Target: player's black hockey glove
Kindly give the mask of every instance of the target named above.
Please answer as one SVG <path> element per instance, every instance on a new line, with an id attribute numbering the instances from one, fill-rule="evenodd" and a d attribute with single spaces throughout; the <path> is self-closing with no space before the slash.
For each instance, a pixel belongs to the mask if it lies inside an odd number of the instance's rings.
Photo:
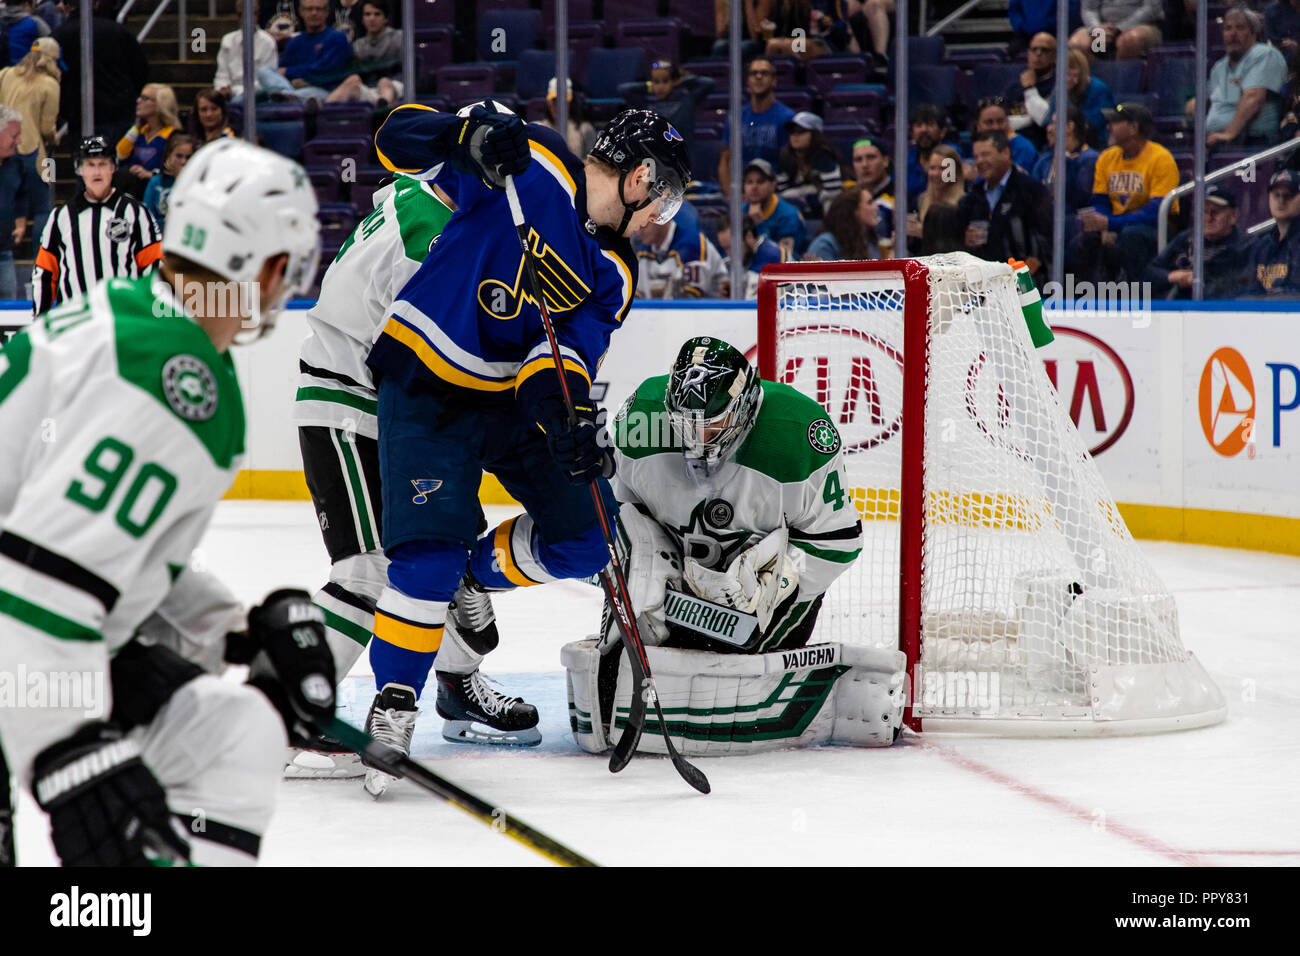
<path id="1" fill-rule="evenodd" d="M 333 656 L 324 637 L 323 612 L 313 604 L 307 592 L 295 589 L 276 590 L 249 613 L 249 636 L 260 648 L 251 665 L 249 682 L 263 692 L 282 715 L 292 744 L 299 744 L 310 737 L 314 723 L 331 719 L 335 711 L 335 668 Z"/>
<path id="2" fill-rule="evenodd" d="M 490 103 L 486 106 L 475 106 L 457 129 L 454 146 L 449 159 L 452 169 L 478 178 L 491 188 L 504 188 L 506 175 L 519 175 L 527 169 L 531 158 L 529 143 L 525 126 L 521 118 L 513 114 L 497 112 Z"/>
<path id="3" fill-rule="evenodd" d="M 97 722 L 85 725 L 76 734 L 49 747 L 35 758 L 33 792 L 38 804 L 50 817 L 53 843 L 64 866 L 144 866 L 156 860 L 182 864 L 189 860 L 189 847 L 176 828 L 161 785 L 141 760 L 139 744 L 108 723 Z"/>
<path id="4" fill-rule="evenodd" d="M 570 482 L 577 485 L 587 484 L 599 476 L 612 477 L 614 473 L 614 462 L 610 438 L 603 425 L 605 411 L 597 409 L 588 398 L 575 402 L 576 419 L 570 423 L 563 400 L 557 396 L 549 396 L 540 400 L 537 405 L 538 423 L 545 432 L 550 454 Z"/>

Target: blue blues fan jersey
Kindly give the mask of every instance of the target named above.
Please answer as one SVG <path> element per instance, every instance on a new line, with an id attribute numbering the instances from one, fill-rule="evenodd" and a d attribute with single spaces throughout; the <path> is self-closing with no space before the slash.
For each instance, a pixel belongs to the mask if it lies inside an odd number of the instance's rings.
<path id="1" fill-rule="evenodd" d="M 418 384 L 464 388 L 488 394 L 511 394 L 542 371 L 553 382 L 554 360 L 524 266 L 522 250 L 504 190 L 492 190 L 475 177 L 444 166 L 463 121 L 456 116 L 413 104 L 393 110 L 375 137 L 379 159 L 391 170 L 438 184 L 458 207 L 435 241 L 424 263 L 398 294 L 367 362 L 377 373 L 397 379 L 406 389 Z M 630 243 L 610 229 L 596 226 L 588 217 L 584 168 L 555 132 L 532 123 L 528 125 L 532 162 L 515 182 L 529 230 L 529 245 L 571 384 L 586 391 L 613 332 L 625 318 L 635 292 L 638 268 Z"/>

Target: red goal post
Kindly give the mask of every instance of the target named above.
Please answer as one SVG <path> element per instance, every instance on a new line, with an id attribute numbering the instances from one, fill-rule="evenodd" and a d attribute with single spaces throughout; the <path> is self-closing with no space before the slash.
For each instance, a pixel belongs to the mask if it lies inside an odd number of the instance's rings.
<path id="1" fill-rule="evenodd" d="M 1138 550 L 1081 439 L 1062 407 L 1028 336 L 1010 267 L 959 254 L 905 260 L 788 263 L 764 267 L 758 285 L 758 368 L 765 379 L 786 382 L 819 399 L 840 431 L 850 497 L 864 520 L 864 551 L 827 594 L 813 640 L 898 645 L 907 655 L 909 698 L 904 720 L 910 728 L 1022 735 L 1106 735 L 1183 729 L 1218 722 L 1227 713 L 1221 692 L 1180 641 L 1175 602 Z"/>

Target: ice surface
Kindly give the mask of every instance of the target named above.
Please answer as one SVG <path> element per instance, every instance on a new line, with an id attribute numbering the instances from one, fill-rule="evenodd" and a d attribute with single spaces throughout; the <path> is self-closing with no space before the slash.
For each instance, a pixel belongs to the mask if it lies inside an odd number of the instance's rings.
<path id="1" fill-rule="evenodd" d="M 1116 739 L 1034 740 L 906 735 L 890 750 L 819 749 L 698 761 L 713 783 L 711 796 L 696 795 L 661 758 L 639 756 L 618 776 L 608 773 L 606 761 L 580 752 L 568 732 L 560 646 L 596 628 L 600 595 L 592 586 L 565 582 L 515 592 L 495 600 L 503 643 L 485 667 L 506 689 L 540 706 L 543 744 L 519 750 L 445 743 L 428 693 L 412 749 L 433 769 L 605 865 L 907 865 L 940 864 L 1152 865 L 1300 863 L 1300 820 L 1294 810 L 1300 775 L 1300 559 L 1162 542 L 1140 543 L 1176 596 L 1185 645 L 1200 657 L 1229 700 L 1229 719 L 1215 728 L 1168 735 Z M 279 809 L 262 846 L 265 865 L 545 865 L 544 859 L 403 781 L 376 802 L 355 781 L 289 781 L 282 783 Z M 249 603 L 278 586 L 319 587 L 329 568 L 311 508 L 307 503 L 225 502 L 199 556 Z M 19 801 L 18 851 L 25 865 L 53 862 L 43 818 L 25 794 Z M 359 724 L 375 690 L 364 656 L 340 690 L 343 713 Z M 490 522 L 507 516 L 509 509 L 489 508 Z"/>

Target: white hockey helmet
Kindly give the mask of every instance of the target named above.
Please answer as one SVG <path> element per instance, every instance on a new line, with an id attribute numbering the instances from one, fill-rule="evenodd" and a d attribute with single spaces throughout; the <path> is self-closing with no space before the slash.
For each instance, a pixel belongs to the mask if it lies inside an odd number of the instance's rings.
<path id="1" fill-rule="evenodd" d="M 283 290 L 275 303 L 257 303 L 253 313 L 258 336 L 272 328 L 275 312 L 290 298 L 312 285 L 320 255 L 318 204 L 306 171 L 297 163 L 271 151 L 237 139 L 225 138 L 211 143 L 198 150 L 179 175 L 171 192 L 162 243 L 163 252 L 178 255 L 228 280 L 244 283 L 255 282 L 265 260 L 280 253 L 288 253 Z"/>

